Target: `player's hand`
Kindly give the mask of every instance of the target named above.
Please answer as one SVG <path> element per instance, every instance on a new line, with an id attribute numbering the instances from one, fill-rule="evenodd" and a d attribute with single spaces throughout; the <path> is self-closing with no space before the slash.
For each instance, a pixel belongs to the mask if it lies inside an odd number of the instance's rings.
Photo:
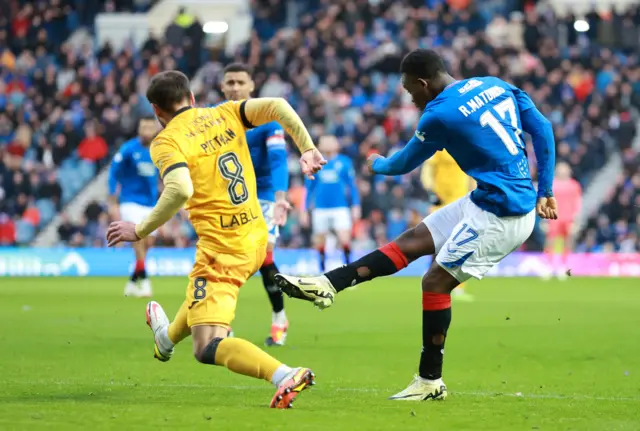
<path id="1" fill-rule="evenodd" d="M 536 206 L 536 211 L 539 216 L 544 219 L 549 219 L 556 220 L 558 217 L 557 203 L 555 197 L 550 197 L 548 198 L 538 198 Z"/>
<path id="2" fill-rule="evenodd" d="M 300 159 L 300 162 L 302 173 L 310 179 L 312 180 L 316 177 L 313 175 L 322 169 L 322 168 L 327 162 L 319 151 L 315 148 L 303 153 Z"/>
<path id="3" fill-rule="evenodd" d="M 287 220 L 288 212 L 291 208 L 290 204 L 286 199 L 282 199 L 275 202 L 274 211 L 274 223 L 278 226 L 284 226 Z"/>
<path id="4" fill-rule="evenodd" d="M 108 246 L 111 247 L 116 245 L 122 242 L 136 242 L 140 240 L 135 230 L 135 224 L 131 222 L 123 221 L 117 221 L 111 223 L 107 231 L 107 238 Z"/>
<path id="5" fill-rule="evenodd" d="M 379 154 L 375 153 L 369 156 L 366 163 L 367 163 L 367 167 L 369 171 L 371 174 L 375 174 L 374 170 L 373 169 L 373 164 L 375 160 L 382 158 L 385 158 Z"/>
<path id="6" fill-rule="evenodd" d="M 355 222 L 355 221 L 359 221 L 361 218 L 361 210 L 360 206 L 353 206 L 351 209 L 352 220 Z"/>
<path id="7" fill-rule="evenodd" d="M 310 219 L 309 214 L 307 211 L 303 211 L 300 215 L 300 225 L 305 228 L 308 228 L 310 224 Z"/>

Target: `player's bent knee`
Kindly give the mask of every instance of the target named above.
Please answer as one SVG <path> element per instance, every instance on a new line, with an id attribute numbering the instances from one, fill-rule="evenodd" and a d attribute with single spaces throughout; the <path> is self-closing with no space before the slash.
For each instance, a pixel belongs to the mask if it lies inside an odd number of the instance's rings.
<path id="1" fill-rule="evenodd" d="M 443 293 L 448 294 L 457 286 L 461 283 L 456 278 L 444 269 L 434 260 L 427 273 L 422 278 L 422 292 Z"/>
<path id="2" fill-rule="evenodd" d="M 194 355 L 196 360 L 204 364 L 215 365 L 215 358 L 218 346 L 224 338 L 222 337 L 216 337 L 211 340 L 207 345 L 200 349 L 194 351 Z"/>

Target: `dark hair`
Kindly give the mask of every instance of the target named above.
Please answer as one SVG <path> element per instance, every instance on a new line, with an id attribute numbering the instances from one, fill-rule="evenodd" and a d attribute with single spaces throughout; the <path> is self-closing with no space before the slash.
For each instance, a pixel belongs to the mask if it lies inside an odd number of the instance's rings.
<path id="1" fill-rule="evenodd" d="M 434 79 L 439 73 L 446 73 L 446 68 L 443 60 L 437 52 L 427 49 L 416 49 L 405 56 L 401 63 L 400 69 L 401 73 L 415 76 L 415 77 L 423 79 Z"/>
<path id="2" fill-rule="evenodd" d="M 171 70 L 158 73 L 152 78 L 146 93 L 146 96 L 150 103 L 154 104 L 167 113 L 172 113 L 175 106 L 183 102 L 191 97 L 190 85 L 189 80 L 186 75 L 179 71 L 175 70 Z"/>
<path id="3" fill-rule="evenodd" d="M 232 63 L 228 65 L 224 68 L 223 73 L 224 74 L 232 72 L 244 72 L 248 74 L 250 76 L 252 76 L 252 68 L 248 65 L 243 63 L 235 62 L 237 63 Z"/>

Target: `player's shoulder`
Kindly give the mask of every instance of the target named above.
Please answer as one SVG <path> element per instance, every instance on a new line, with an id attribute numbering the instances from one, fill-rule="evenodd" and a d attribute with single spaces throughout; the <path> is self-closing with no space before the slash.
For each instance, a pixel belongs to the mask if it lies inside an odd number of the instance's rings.
<path id="1" fill-rule="evenodd" d="M 152 141 L 150 145 L 150 150 L 160 147 L 165 146 L 175 146 L 176 142 L 175 135 L 177 132 L 176 128 L 166 128 L 159 132 L 156 136 Z"/>

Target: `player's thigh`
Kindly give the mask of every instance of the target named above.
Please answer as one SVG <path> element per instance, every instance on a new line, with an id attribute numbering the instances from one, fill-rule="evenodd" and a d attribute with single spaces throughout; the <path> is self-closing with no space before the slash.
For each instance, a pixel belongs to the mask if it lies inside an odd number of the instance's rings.
<path id="1" fill-rule="evenodd" d="M 272 251 L 278 239 L 279 233 L 279 229 L 275 222 L 274 216 L 275 210 L 275 202 L 261 199 L 259 201 L 261 206 L 261 210 L 264 218 L 267 225 L 268 231 L 268 241 L 270 246 Z"/>
<path id="2" fill-rule="evenodd" d="M 240 287 L 247 281 L 249 277 L 259 269 L 265 258 L 266 248 L 241 254 L 225 254 L 215 252 L 198 247 L 196 254 L 196 259 L 187 288 L 186 296 L 189 307 L 187 318 L 189 327 L 200 325 L 219 326 L 228 329 L 234 319 Z"/>
<path id="3" fill-rule="evenodd" d="M 535 222 L 535 215 L 533 211 L 526 215 L 500 218 L 470 203 L 469 208 L 465 211 L 466 216 L 454 229 L 452 233 L 438 253 L 435 260 L 440 267 L 451 274 L 460 283 L 464 282 L 471 278 L 481 279 L 485 274 L 505 257 L 518 248 L 528 239 L 532 232 Z"/>
<path id="4" fill-rule="evenodd" d="M 434 248 L 434 252 L 438 253 L 448 239 L 455 228 L 465 216 L 465 208 L 467 201 L 471 199 L 467 196 L 441 207 L 432 213 L 423 220 L 424 225 L 427 227 L 433 239 Z"/>
<path id="5" fill-rule="evenodd" d="M 405 231 L 398 237 L 393 240 L 400 250 L 410 262 L 423 256 L 435 254 L 435 247 L 432 235 L 428 227 L 423 223 L 419 223 L 418 225 Z"/>
<path id="6" fill-rule="evenodd" d="M 312 232 L 313 236 L 325 236 L 329 232 L 331 228 L 330 221 L 330 210 L 326 209 L 314 209 L 311 215 L 312 228 Z"/>

